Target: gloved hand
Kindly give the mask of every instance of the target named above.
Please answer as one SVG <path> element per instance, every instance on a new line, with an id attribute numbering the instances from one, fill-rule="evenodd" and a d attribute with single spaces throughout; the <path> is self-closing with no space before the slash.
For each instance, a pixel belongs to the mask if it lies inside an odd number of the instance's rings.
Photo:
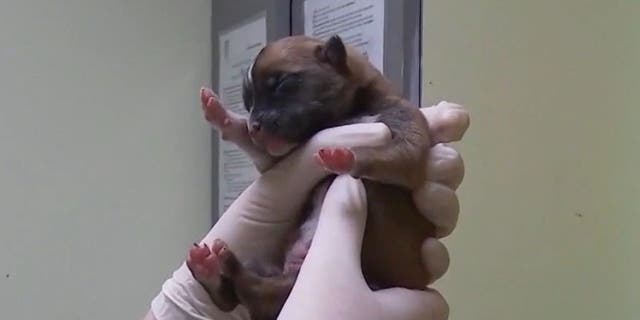
<path id="1" fill-rule="evenodd" d="M 320 148 L 333 147 L 374 146 L 386 143 L 391 137 L 388 128 L 380 123 L 368 123 L 331 128 L 318 133 L 306 144 L 265 172 L 237 198 L 201 242 L 211 244 L 215 238 L 223 238 L 231 250 L 242 260 L 253 258 L 269 260 L 276 258 L 281 243 L 297 220 L 299 211 L 310 191 L 328 173 L 313 160 L 313 156 Z M 457 151 L 443 144 L 461 139 L 469 124 L 469 116 L 461 106 L 441 101 L 437 106 L 422 109 L 430 125 L 430 134 L 433 144 L 426 164 L 428 168 L 428 179 L 423 187 L 414 192 L 414 200 L 424 216 L 437 226 L 439 238 L 448 235 L 456 225 L 458 213 L 458 203 L 455 190 L 463 178 L 464 170 L 462 161 Z M 248 319 L 246 311 L 240 308 L 231 313 L 221 313 L 212 303 L 206 293 L 190 274 L 184 263 L 163 286 L 163 292 L 152 302 L 152 309 L 156 319 Z M 437 239 L 426 239 L 423 248 L 423 260 L 427 263 L 426 268 L 437 277 L 443 275 L 448 267 L 449 259 L 446 249 Z M 442 298 L 433 298 L 429 308 L 446 311 L 446 304 Z"/>
<path id="2" fill-rule="evenodd" d="M 443 320 L 447 318 L 448 312 L 447 305 L 443 298 L 434 291 L 409 290 L 400 288 L 372 291 L 363 278 L 360 259 L 367 214 L 366 192 L 362 182 L 344 174 L 336 178 L 329 188 L 320 212 L 318 225 L 313 241 L 299 273 L 294 286 L 279 316 L 282 320 L 305 319 L 342 319 L 357 320 L 376 319 L 380 320 L 415 319 Z"/>

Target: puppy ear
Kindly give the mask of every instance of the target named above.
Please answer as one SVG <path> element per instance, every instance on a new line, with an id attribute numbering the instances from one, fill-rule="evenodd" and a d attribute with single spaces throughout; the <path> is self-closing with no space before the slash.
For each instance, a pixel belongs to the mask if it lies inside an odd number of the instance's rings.
<path id="1" fill-rule="evenodd" d="M 319 60 L 330 64 L 336 68 L 340 70 L 347 70 L 347 55 L 346 48 L 342 40 L 338 35 L 335 35 L 330 38 L 323 44 L 318 46 L 316 49 L 316 55 Z"/>

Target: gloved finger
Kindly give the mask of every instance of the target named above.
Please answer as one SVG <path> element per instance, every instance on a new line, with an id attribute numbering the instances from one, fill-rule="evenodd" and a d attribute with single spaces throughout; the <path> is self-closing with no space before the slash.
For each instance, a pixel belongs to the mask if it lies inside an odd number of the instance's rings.
<path id="1" fill-rule="evenodd" d="M 322 148 L 331 147 L 346 147 L 348 148 L 360 146 L 378 146 L 383 145 L 391 140 L 391 132 L 385 124 L 381 123 L 356 123 L 322 130 L 313 136 L 308 143 L 304 146 L 305 153 L 312 155 Z"/>
<path id="2" fill-rule="evenodd" d="M 446 272 L 448 270 L 450 262 L 450 257 L 447 249 L 442 242 L 437 239 L 429 238 L 423 242 L 421 249 L 421 255 L 423 264 L 426 270 L 431 277 L 431 282 L 430 284 L 441 278 Z"/>
<path id="3" fill-rule="evenodd" d="M 421 110 L 427 119 L 429 126 L 429 130 L 432 141 L 432 144 L 436 144 L 446 142 L 450 142 L 459 141 L 463 136 L 470 124 L 470 119 L 467 111 L 460 105 L 444 101 L 435 106 L 423 108 Z"/>
<path id="4" fill-rule="evenodd" d="M 291 218 L 295 216 L 306 200 L 313 187 L 329 174 L 326 169 L 316 163 L 313 155 L 321 149 L 328 147 L 378 146 L 390 140 L 390 130 L 383 123 L 367 123 L 365 124 L 355 124 L 332 128 L 321 131 L 314 136 L 304 145 L 287 156 L 261 175 L 246 189 L 241 194 L 231 206 L 228 211 L 243 214 L 252 213 L 247 219 L 260 218 L 256 223 L 290 222 Z"/>
<path id="5" fill-rule="evenodd" d="M 206 236 L 205 240 L 209 242 L 216 238 L 222 238 L 240 258 L 271 259 L 281 250 L 280 244 L 289 233 L 312 189 L 329 173 L 315 162 L 313 155 L 321 148 L 333 146 L 339 147 L 370 146 L 382 145 L 390 140 L 391 134 L 387 126 L 381 123 L 361 123 L 326 129 L 315 135 L 305 144 L 280 161 L 261 175 L 238 196 Z"/>
<path id="6" fill-rule="evenodd" d="M 299 280 L 305 278 L 306 271 L 312 275 L 324 274 L 323 279 L 330 279 L 335 283 L 351 283 L 366 286 L 362 274 L 360 257 L 367 213 L 366 192 L 361 181 L 347 175 L 343 175 L 336 178 L 327 191 L 320 213 L 318 224 L 311 246 L 300 271 Z"/>
<path id="7" fill-rule="evenodd" d="M 457 151 L 451 147 L 445 144 L 437 144 L 431 148 L 427 157 L 427 181 L 442 184 L 454 190 L 458 188 L 464 177 L 465 172 L 463 159 Z"/>
<path id="8" fill-rule="evenodd" d="M 454 229 L 458 221 L 459 209 L 459 202 L 455 191 L 444 185 L 438 183 L 428 182 L 423 186 L 413 192 L 413 200 L 418 210 L 431 222 L 436 226 L 436 238 L 442 238 L 448 236 Z"/>
<path id="9" fill-rule="evenodd" d="M 379 319 L 427 320 L 444 320 L 448 319 L 449 311 L 449 307 L 447 303 L 440 293 L 431 289 L 424 291 L 399 288 L 392 288 L 374 292 L 384 314 L 379 316 Z"/>

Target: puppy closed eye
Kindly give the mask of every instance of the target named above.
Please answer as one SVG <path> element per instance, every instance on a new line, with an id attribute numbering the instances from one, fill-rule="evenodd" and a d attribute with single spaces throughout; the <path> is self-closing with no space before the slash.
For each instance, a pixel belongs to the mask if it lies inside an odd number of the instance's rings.
<path id="1" fill-rule="evenodd" d="M 274 89 L 274 93 L 279 94 L 290 94 L 294 92 L 301 86 L 302 82 L 302 77 L 298 74 L 287 74 L 282 76 L 278 82 Z"/>

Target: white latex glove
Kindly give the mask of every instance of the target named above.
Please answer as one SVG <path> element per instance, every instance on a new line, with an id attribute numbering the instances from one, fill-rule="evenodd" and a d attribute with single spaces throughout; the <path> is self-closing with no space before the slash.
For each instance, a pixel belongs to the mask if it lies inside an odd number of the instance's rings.
<path id="1" fill-rule="evenodd" d="M 346 147 L 382 145 L 390 140 L 390 133 L 387 127 L 380 123 L 368 123 L 351 125 L 328 129 L 318 133 L 306 144 L 265 172 L 239 196 L 201 242 L 211 244 L 215 238 L 223 238 L 231 250 L 243 261 L 253 258 L 272 260 L 281 248 L 282 241 L 297 221 L 298 214 L 311 189 L 328 173 L 313 160 L 313 156 L 319 149 L 327 147 Z M 436 106 L 422 109 L 429 123 L 433 145 L 426 164 L 429 169 L 429 176 L 423 188 L 415 191 L 414 200 L 423 214 L 438 227 L 438 237 L 448 235 L 456 225 L 458 213 L 458 202 L 454 191 L 460 183 L 464 174 L 463 164 L 458 152 L 441 143 L 452 142 L 461 139 L 469 124 L 469 117 L 465 110 L 458 105 L 442 102 Z M 163 286 L 163 290 L 152 303 L 152 309 L 155 319 L 248 319 L 246 310 L 238 307 L 233 313 L 221 313 L 213 304 L 206 293 L 183 264 Z M 445 247 L 437 239 L 426 239 L 422 254 L 428 270 L 432 274 L 442 276 L 448 267 L 449 258 Z M 432 309 L 447 309 L 445 301 L 441 297 L 432 303 Z M 150 312 L 147 319 L 154 319 Z"/>
<path id="2" fill-rule="evenodd" d="M 284 320 L 305 319 L 309 320 L 320 319 L 343 319 L 356 320 L 375 319 L 379 320 L 416 319 L 443 320 L 447 318 L 448 310 L 446 304 L 440 295 L 434 291 L 409 290 L 398 288 L 385 290 L 371 291 L 363 277 L 360 257 L 367 213 L 366 191 L 361 181 L 348 176 L 339 176 L 334 181 L 328 191 L 321 210 L 318 226 L 311 246 L 302 266 L 292 291 L 278 319 Z"/>

